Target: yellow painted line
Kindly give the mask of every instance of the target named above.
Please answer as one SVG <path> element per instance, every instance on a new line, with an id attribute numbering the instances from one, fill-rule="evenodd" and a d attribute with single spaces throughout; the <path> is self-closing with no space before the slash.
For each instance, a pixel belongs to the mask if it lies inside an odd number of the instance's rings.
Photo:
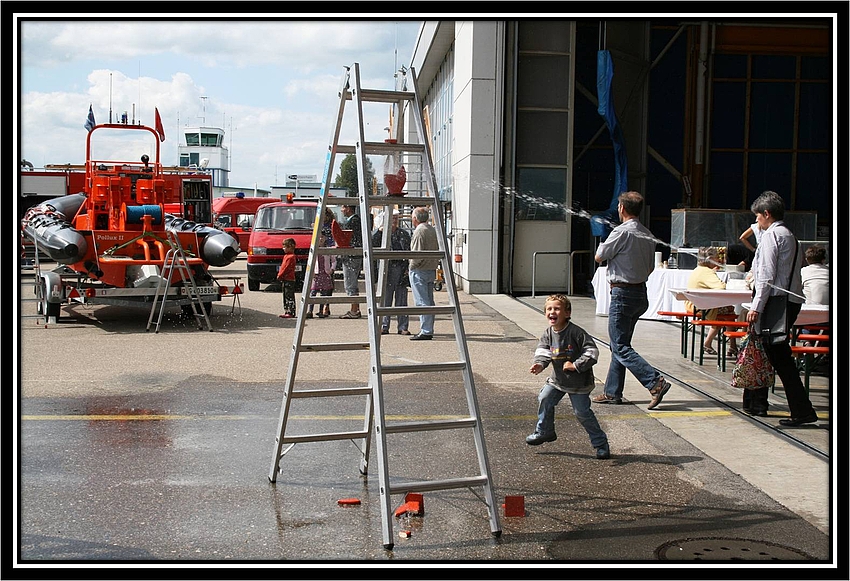
<path id="1" fill-rule="evenodd" d="M 25 421 L 168 421 L 191 420 L 233 420 L 266 419 L 262 416 L 242 416 L 202 415 L 190 416 L 186 415 L 142 414 L 137 415 L 117 414 L 113 415 L 105 414 L 97 414 L 93 415 L 25 415 L 20 418 Z M 288 420 L 354 420 L 363 421 L 365 415 L 289 415 Z M 398 416 L 388 415 L 385 419 L 394 421 L 405 420 L 415 420 L 419 421 L 432 420 L 453 420 L 462 419 L 466 416 L 450 415 L 412 415 Z"/>
<path id="2" fill-rule="evenodd" d="M 716 410 L 714 411 L 663 411 L 657 412 L 647 411 L 646 414 L 654 418 L 669 417 L 716 417 L 733 415 L 732 411 L 724 410 Z M 639 417 L 639 415 L 635 415 L 632 417 Z"/>
<path id="3" fill-rule="evenodd" d="M 117 414 L 113 415 L 105 414 L 96 414 L 92 415 L 25 415 L 20 418 L 25 421 L 143 421 L 186 420 L 211 419 L 216 420 L 231 420 L 248 419 L 248 416 L 202 416 L 168 415 L 161 414 L 137 415 Z"/>
<path id="4" fill-rule="evenodd" d="M 25 415 L 20 418 L 24 421 L 187 421 L 205 420 L 224 421 L 268 419 L 268 416 L 210 415 L 176 415 L 158 414 L 142 415 L 114 414 L 95 414 L 91 415 Z M 737 415 L 730 411 L 717 410 L 713 411 L 667 411 L 606 415 L 600 417 L 605 420 L 651 419 L 694 417 L 725 417 Z M 364 415 L 289 415 L 288 420 L 331 421 L 364 421 Z M 415 421 L 458 420 L 467 417 L 456 415 L 387 415 L 385 420 L 396 421 Z M 486 420 L 536 421 L 537 415 L 511 415 L 507 416 L 485 416 Z M 788 412 L 771 413 L 770 417 L 789 418 Z M 819 418 L 826 421 L 830 415 L 818 411 Z M 571 414 L 558 414 L 556 418 L 565 419 L 571 418 Z"/>

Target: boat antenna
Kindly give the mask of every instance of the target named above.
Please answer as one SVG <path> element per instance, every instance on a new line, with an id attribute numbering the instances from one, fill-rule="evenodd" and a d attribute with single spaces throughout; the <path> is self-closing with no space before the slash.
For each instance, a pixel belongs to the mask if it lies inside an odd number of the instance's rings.
<path id="1" fill-rule="evenodd" d="M 139 60 L 138 86 L 139 96 L 138 102 L 139 101 L 140 116 L 139 123 L 141 126 L 141 70 L 141 63 Z M 135 124 L 135 110 L 134 113 L 134 119 L 133 123 Z"/>
<path id="2" fill-rule="evenodd" d="M 112 74 L 110 71 L 110 80 L 109 101 L 109 122 L 111 125 L 112 121 Z"/>

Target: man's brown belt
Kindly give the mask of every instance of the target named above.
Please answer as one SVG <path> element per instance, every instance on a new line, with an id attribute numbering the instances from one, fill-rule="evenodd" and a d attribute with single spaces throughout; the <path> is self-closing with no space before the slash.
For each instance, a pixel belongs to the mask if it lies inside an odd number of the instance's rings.
<path id="1" fill-rule="evenodd" d="M 645 282 L 637 283 L 614 282 L 609 283 L 610 287 L 615 287 L 619 288 L 628 287 L 641 287 L 645 285 Z"/>

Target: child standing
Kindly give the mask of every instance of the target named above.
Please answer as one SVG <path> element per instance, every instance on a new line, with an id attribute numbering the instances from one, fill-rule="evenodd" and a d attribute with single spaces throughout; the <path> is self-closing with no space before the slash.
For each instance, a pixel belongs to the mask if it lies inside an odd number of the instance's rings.
<path id="1" fill-rule="evenodd" d="M 310 294 L 311 297 L 319 296 L 332 296 L 334 285 L 333 277 L 335 257 L 329 255 L 319 254 L 316 256 L 315 271 L 313 277 Z M 330 314 L 330 308 L 329 303 L 319 303 L 318 312 L 316 316 L 320 318 L 327 318 Z M 326 235 L 322 232 L 317 233 L 317 247 L 323 247 L 328 246 Z M 310 303 L 308 307 L 307 318 L 313 318 L 314 303 Z"/>
<path id="2" fill-rule="evenodd" d="M 557 437 L 554 426 L 555 407 L 565 394 L 569 395 L 575 416 L 587 432 L 595 449 L 597 459 L 610 459 L 610 451 L 606 433 L 602 430 L 591 408 L 590 394 L 594 387 L 593 365 L 597 363 L 599 351 L 592 337 L 581 328 L 570 321 L 571 303 L 564 294 L 552 294 L 545 301 L 544 313 L 549 322 L 549 326 L 540 337 L 530 371 L 534 376 L 543 371 L 547 365 L 552 364 L 552 372 L 539 393 L 538 421 L 534 432 L 526 438 L 527 445 L 535 445 L 555 441 Z"/>
<path id="3" fill-rule="evenodd" d="M 295 253 L 296 243 L 293 238 L 287 238 L 282 241 L 282 246 L 284 253 L 281 266 L 277 274 L 277 280 L 282 281 L 282 289 L 284 313 L 278 316 L 286 319 L 295 317 L 295 291 L 296 281 L 295 272 L 296 260 Z"/>

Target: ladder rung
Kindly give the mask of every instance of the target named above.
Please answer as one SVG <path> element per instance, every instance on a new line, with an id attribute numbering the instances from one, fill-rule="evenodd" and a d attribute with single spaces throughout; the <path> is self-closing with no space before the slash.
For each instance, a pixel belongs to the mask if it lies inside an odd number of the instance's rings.
<path id="1" fill-rule="evenodd" d="M 400 483 L 389 486 L 389 494 L 399 494 L 409 492 L 422 492 L 461 488 L 466 488 L 476 486 L 482 486 L 487 484 L 489 480 L 485 475 L 480 476 L 430 481 L 424 481 Z"/>
<path id="2" fill-rule="evenodd" d="M 370 206 L 402 205 L 424 206 L 428 205 L 432 205 L 438 202 L 439 200 L 432 196 L 421 197 L 401 196 L 397 196 L 397 201 L 388 202 L 387 199 L 393 199 L 386 196 L 374 196 L 367 199 Z"/>
<path id="3" fill-rule="evenodd" d="M 359 205 L 358 198 L 347 196 L 325 195 L 324 197 L 326 205 L 333 206 Z"/>
<path id="4" fill-rule="evenodd" d="M 349 343 L 327 343 L 305 344 L 301 344 L 301 351 L 317 352 L 326 351 L 341 351 L 364 350 L 368 350 L 371 345 L 367 342 L 353 342 Z"/>
<path id="5" fill-rule="evenodd" d="M 422 250 L 418 251 L 406 250 L 372 249 L 372 258 L 378 260 L 423 259 L 428 258 L 441 259 L 445 259 L 446 255 L 444 251 L 436 250 Z"/>
<path id="6" fill-rule="evenodd" d="M 333 255 L 362 255 L 364 249 L 360 247 L 347 248 L 331 247 L 319 247 L 314 250 L 318 253 L 316 254 Z"/>
<path id="7" fill-rule="evenodd" d="M 315 389 L 294 391 L 290 392 L 289 397 L 294 398 L 330 397 L 346 396 L 353 395 L 368 395 L 372 394 L 372 388 L 367 386 L 366 387 L 346 388 L 337 388 Z"/>
<path id="8" fill-rule="evenodd" d="M 337 440 L 358 439 L 364 438 L 368 435 L 368 431 L 358 431 L 354 432 L 342 432 L 334 433 L 312 434 L 293 436 L 286 436 L 280 439 L 282 443 L 300 443 Z"/>
<path id="9" fill-rule="evenodd" d="M 360 88 L 360 97 L 362 101 L 373 102 L 394 103 L 406 100 L 411 100 L 415 97 L 413 92 L 370 89 Z M 346 100 L 353 100 L 352 92 L 348 90 L 345 95 Z"/>
<path id="10" fill-rule="evenodd" d="M 462 361 L 455 362 L 432 363 L 412 364 L 381 365 L 381 369 L 384 374 L 419 373 L 422 372 L 435 372 L 461 370 L 466 369 L 466 363 Z"/>
<path id="11" fill-rule="evenodd" d="M 365 155 L 385 155 L 398 152 L 405 152 L 424 153 L 424 144 L 402 143 L 391 144 L 382 142 L 364 142 L 362 148 Z M 344 154 L 357 154 L 357 147 L 354 145 L 345 145 L 341 144 L 336 146 L 336 152 Z"/>
<path id="12" fill-rule="evenodd" d="M 425 314 L 429 315 L 444 314 L 455 314 L 456 308 L 452 306 L 441 306 L 409 306 L 395 307 L 391 306 L 387 307 L 375 307 L 376 315 L 381 316 L 410 315 L 420 315 Z"/>
<path id="13" fill-rule="evenodd" d="M 324 296 L 316 295 L 315 297 L 303 296 L 303 300 L 308 304 L 317 304 L 321 303 L 338 304 L 344 304 L 367 303 L 367 297 L 362 295 L 354 296 L 340 295 Z"/>
<path id="14" fill-rule="evenodd" d="M 426 422 L 412 422 L 398 423 L 385 426 L 385 433 L 399 433 L 438 430 L 468 428 L 475 427 L 477 422 L 476 418 L 465 418 L 457 420 L 442 420 Z"/>

